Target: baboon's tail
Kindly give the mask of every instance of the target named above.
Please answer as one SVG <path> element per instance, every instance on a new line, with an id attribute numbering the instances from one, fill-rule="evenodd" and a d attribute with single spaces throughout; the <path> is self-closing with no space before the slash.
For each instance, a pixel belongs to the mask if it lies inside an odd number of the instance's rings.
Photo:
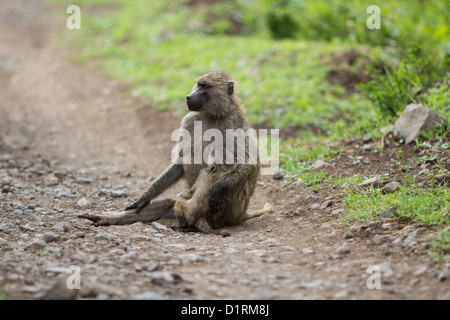
<path id="1" fill-rule="evenodd" d="M 256 210 L 249 212 L 247 212 L 246 216 L 244 220 L 245 220 L 257 217 L 262 215 L 263 214 L 271 212 L 273 209 L 272 205 L 268 203 L 265 203 L 264 208 Z"/>
<path id="2" fill-rule="evenodd" d="M 176 219 L 174 208 L 175 203 L 175 199 L 162 199 L 164 200 L 159 200 L 149 203 L 146 207 L 142 208 L 138 215 L 136 214 L 134 209 L 120 212 L 113 213 L 93 214 L 95 215 L 87 214 L 80 215 L 77 217 L 88 219 L 94 222 L 94 226 L 123 225 L 132 224 L 136 222 L 152 222 L 161 219 Z"/>

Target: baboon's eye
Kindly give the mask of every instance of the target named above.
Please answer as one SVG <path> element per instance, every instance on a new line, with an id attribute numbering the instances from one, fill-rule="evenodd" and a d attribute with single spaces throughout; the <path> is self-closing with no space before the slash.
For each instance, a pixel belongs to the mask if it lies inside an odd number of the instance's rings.
<path id="1" fill-rule="evenodd" d="M 211 86 L 206 84 L 201 83 L 197 83 L 198 88 L 201 89 L 206 89 L 211 88 Z"/>

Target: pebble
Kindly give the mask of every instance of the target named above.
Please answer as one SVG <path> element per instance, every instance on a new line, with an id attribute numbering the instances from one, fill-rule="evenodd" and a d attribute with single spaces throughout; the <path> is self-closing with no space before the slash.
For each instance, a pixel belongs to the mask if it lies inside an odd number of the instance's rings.
<path id="1" fill-rule="evenodd" d="M 133 295 L 130 298 L 133 300 L 163 300 L 164 298 L 163 296 L 158 293 L 154 292 L 144 292 L 144 293 Z"/>
<path id="2" fill-rule="evenodd" d="M 31 243 L 27 245 L 25 249 L 35 251 L 40 250 L 46 247 L 48 245 L 43 240 L 36 238 Z"/>
<path id="3" fill-rule="evenodd" d="M 57 234 L 53 233 L 49 232 L 51 233 L 46 233 L 43 235 L 42 236 L 42 240 L 46 242 L 47 243 L 57 242 L 62 238 Z"/>
<path id="4" fill-rule="evenodd" d="M 398 189 L 400 185 L 398 182 L 392 181 L 394 182 L 390 182 L 383 186 L 382 191 L 385 193 L 393 193 L 398 190 Z"/>
<path id="5" fill-rule="evenodd" d="M 354 234 L 351 232 L 346 232 L 343 237 L 345 239 L 347 239 L 354 238 Z"/>
<path id="6" fill-rule="evenodd" d="M 322 169 L 331 165 L 329 163 L 322 160 L 317 160 L 314 164 L 312 168 L 309 170 L 313 170 Z"/>
<path id="7" fill-rule="evenodd" d="M 61 276 L 60 276 L 50 289 L 43 294 L 39 299 L 42 300 L 75 300 L 78 294 L 79 290 L 73 289 L 69 289 L 67 285 L 67 281 L 70 281 L 69 276 L 70 278 L 71 274 L 66 274 Z"/>
<path id="8" fill-rule="evenodd" d="M 383 238 L 381 236 L 377 235 L 375 235 L 372 240 L 374 241 L 372 242 L 376 245 L 378 245 L 382 243 L 383 242 Z"/>
<path id="9" fill-rule="evenodd" d="M 449 270 L 447 269 L 445 269 L 441 271 L 438 275 L 438 281 L 443 282 L 449 279 Z"/>
<path id="10" fill-rule="evenodd" d="M 99 191 L 97 195 L 100 196 L 107 196 L 111 195 L 111 191 L 110 191 L 106 189 L 101 189 L 103 190 Z"/>
<path id="11" fill-rule="evenodd" d="M 330 200 L 326 201 L 319 207 L 322 209 L 324 209 L 332 205 L 334 203 Z"/>
<path id="12" fill-rule="evenodd" d="M 172 231 L 172 230 L 168 228 L 168 227 L 157 222 L 153 222 L 151 225 L 153 228 L 159 231 L 168 232 Z"/>
<path id="13" fill-rule="evenodd" d="M 403 242 L 405 246 L 411 247 L 415 245 L 416 243 L 417 245 L 417 241 L 415 239 L 415 233 L 410 233 L 407 237 Z"/>
<path id="14" fill-rule="evenodd" d="M 92 180 L 87 178 L 76 178 L 75 182 L 79 184 L 91 184 L 92 182 Z"/>
<path id="15" fill-rule="evenodd" d="M 184 264 L 194 263 L 199 262 L 204 262 L 205 260 L 206 259 L 201 256 L 196 254 L 182 254 L 184 255 L 180 255 L 179 257 L 183 263 Z"/>
<path id="16" fill-rule="evenodd" d="M 69 224 L 64 222 L 60 222 L 56 224 L 51 228 L 59 231 L 63 231 L 66 232 L 68 231 L 73 227 Z"/>
<path id="17" fill-rule="evenodd" d="M 176 284 L 183 281 L 183 278 L 178 273 L 162 271 L 156 271 L 151 274 L 151 282 L 158 285 Z"/>
<path id="18" fill-rule="evenodd" d="M 348 254 L 350 253 L 350 249 L 349 248 L 345 246 L 340 246 L 342 247 L 337 248 L 336 253 L 339 254 Z"/>
<path id="19" fill-rule="evenodd" d="M 120 198 L 124 197 L 124 198 L 128 196 L 126 192 L 121 190 L 119 191 L 113 191 L 110 193 L 111 197 L 116 198 Z"/>
<path id="20" fill-rule="evenodd" d="M 356 185 L 360 188 L 379 187 L 382 185 L 380 184 L 382 184 L 380 179 L 378 178 L 380 177 L 373 177 L 375 178 L 368 179 L 360 183 Z"/>
<path id="21" fill-rule="evenodd" d="M 227 230 L 222 230 L 220 233 L 222 237 L 228 237 L 232 234 Z M 261 215 L 260 219 L 262 217 Z"/>
<path id="22" fill-rule="evenodd" d="M 26 231 L 32 231 L 32 232 L 36 231 L 36 228 L 30 226 L 30 224 L 24 224 L 26 225 L 20 226 L 20 228 L 21 230 Z"/>
<path id="23" fill-rule="evenodd" d="M 279 180 L 284 178 L 285 174 L 284 172 L 280 171 L 276 172 L 273 176 L 274 181 L 275 180 Z"/>
<path id="24" fill-rule="evenodd" d="M 389 210 L 383 211 L 379 214 L 379 218 L 381 219 L 385 219 L 397 216 L 397 213 L 396 208 L 390 208 Z"/>
<path id="25" fill-rule="evenodd" d="M 103 241 L 108 239 L 108 235 L 106 234 L 98 234 L 94 236 L 94 241 Z"/>
<path id="26" fill-rule="evenodd" d="M 83 197 L 83 198 L 80 199 L 77 203 L 77 207 L 83 209 L 88 209 L 92 207 L 92 206 L 91 202 L 87 199 Z"/>

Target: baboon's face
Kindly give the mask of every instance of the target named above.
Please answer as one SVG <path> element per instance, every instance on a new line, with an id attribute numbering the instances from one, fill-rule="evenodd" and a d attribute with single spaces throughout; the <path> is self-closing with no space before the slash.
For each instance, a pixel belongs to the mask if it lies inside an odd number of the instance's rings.
<path id="1" fill-rule="evenodd" d="M 204 111 L 204 110 L 211 98 L 211 97 L 208 91 L 209 91 L 213 88 L 212 87 L 205 84 L 197 83 L 194 87 L 192 92 L 186 97 L 187 106 L 190 111 Z"/>
<path id="2" fill-rule="evenodd" d="M 224 84 L 212 85 L 204 83 L 197 82 L 192 91 L 186 98 L 187 106 L 190 111 L 207 112 L 215 113 L 218 110 L 213 110 L 218 106 L 223 105 L 227 105 L 229 98 L 233 93 L 234 89 L 234 82 L 229 82 Z"/>

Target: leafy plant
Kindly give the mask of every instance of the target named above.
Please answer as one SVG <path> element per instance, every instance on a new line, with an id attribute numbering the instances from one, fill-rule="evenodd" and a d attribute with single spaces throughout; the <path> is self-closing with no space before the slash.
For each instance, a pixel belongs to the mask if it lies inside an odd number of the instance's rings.
<path id="1" fill-rule="evenodd" d="M 436 60 L 434 56 L 428 55 L 423 53 L 422 49 L 418 47 L 412 49 L 408 49 L 406 55 L 397 67 L 390 69 L 386 67 L 382 70 L 369 66 L 368 72 L 372 79 L 369 83 L 359 85 L 363 94 L 366 94 L 375 104 L 375 105 L 382 113 L 393 116 L 398 116 L 408 103 L 421 101 L 421 94 L 425 92 L 443 78 L 445 74 L 442 67 L 443 61 Z"/>

